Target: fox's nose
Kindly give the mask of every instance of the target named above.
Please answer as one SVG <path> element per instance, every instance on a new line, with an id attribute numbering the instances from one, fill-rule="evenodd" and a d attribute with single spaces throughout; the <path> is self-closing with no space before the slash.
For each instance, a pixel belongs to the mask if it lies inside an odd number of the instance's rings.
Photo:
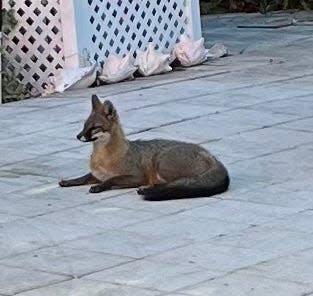
<path id="1" fill-rule="evenodd" d="M 78 140 L 85 142 L 86 140 L 86 139 L 82 132 L 80 133 L 76 136 Z"/>

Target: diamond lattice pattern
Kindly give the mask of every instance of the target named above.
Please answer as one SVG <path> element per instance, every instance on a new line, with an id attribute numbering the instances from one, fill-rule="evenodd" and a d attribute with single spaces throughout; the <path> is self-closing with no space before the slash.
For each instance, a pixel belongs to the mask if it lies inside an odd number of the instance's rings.
<path id="1" fill-rule="evenodd" d="M 158 48 L 164 52 L 170 52 L 181 34 L 185 32 L 187 21 L 185 0 L 104 0 L 85 0 L 81 2 L 73 0 L 74 5 L 81 5 L 75 9 L 83 9 L 87 19 L 81 20 L 77 19 L 75 24 L 66 23 L 66 19 L 61 22 L 61 7 L 60 0 L 9 0 L 4 3 L 6 8 L 12 8 L 16 10 L 18 24 L 14 31 L 4 35 L 4 51 L 10 62 L 10 66 L 17 74 L 17 80 L 29 87 L 35 87 L 39 92 L 43 91 L 45 83 L 50 75 L 56 73 L 56 69 L 64 67 L 64 47 L 62 29 L 66 30 L 66 26 L 71 25 L 76 27 L 77 39 L 82 38 L 84 48 L 76 48 L 80 45 L 73 44 L 72 46 L 77 49 L 81 57 L 87 49 L 92 61 L 100 62 L 105 60 L 110 54 L 116 54 L 122 56 L 129 52 L 135 55 L 137 49 L 145 49 L 148 42 L 154 42 Z M 85 26 L 84 36 L 80 36 L 80 26 Z"/>
<path id="2" fill-rule="evenodd" d="M 16 1 L 4 1 L 6 8 L 11 8 L 15 9 L 18 22 L 17 27 L 11 32 L 7 34 L 4 33 L 4 51 L 10 62 L 9 66 L 17 75 L 17 79 L 29 88 L 34 87 L 42 93 L 44 84 L 47 80 L 49 75 L 54 74 L 57 69 L 64 66 L 62 34 L 60 15 L 60 4 L 58 0 L 53 1 L 49 0 L 28 0 L 24 1 L 18 0 Z"/>
<path id="3" fill-rule="evenodd" d="M 185 12 L 185 0 L 155 0 L 151 1 L 133 0 L 120 0 L 114 1 L 92 0 L 88 0 L 88 5 L 90 36 L 90 45 L 88 48 L 92 59 L 96 61 L 103 61 L 111 54 L 115 54 L 122 55 L 128 52 L 134 53 L 138 49 L 145 49 L 148 42 L 154 42 L 158 48 L 164 52 L 170 52 L 179 37 L 185 30 L 187 19 Z"/>

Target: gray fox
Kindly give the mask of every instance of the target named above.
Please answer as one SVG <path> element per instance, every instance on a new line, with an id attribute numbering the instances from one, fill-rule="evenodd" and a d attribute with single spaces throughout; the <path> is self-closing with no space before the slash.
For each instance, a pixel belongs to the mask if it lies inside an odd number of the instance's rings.
<path id="1" fill-rule="evenodd" d="M 140 140 L 130 141 L 126 139 L 116 110 L 112 103 L 107 100 L 102 103 L 96 95 L 92 95 L 92 111 L 85 123 L 83 129 L 76 137 L 80 141 L 93 143 L 93 150 L 90 160 L 90 166 L 91 172 L 81 177 L 73 179 L 60 181 L 59 185 L 63 187 L 96 184 L 90 188 L 89 193 L 96 193 L 115 188 L 132 188 L 139 187 L 138 194 L 143 195 L 145 200 L 157 201 L 173 199 L 197 197 L 206 197 L 221 193 L 228 189 L 230 181 L 228 173 L 223 164 L 203 148 L 195 144 L 177 141 L 160 139 L 144 141 Z"/>

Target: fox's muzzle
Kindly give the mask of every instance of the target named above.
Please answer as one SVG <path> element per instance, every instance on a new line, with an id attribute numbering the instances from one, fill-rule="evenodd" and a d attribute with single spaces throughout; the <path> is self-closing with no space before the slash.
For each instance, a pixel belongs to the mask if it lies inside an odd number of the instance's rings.
<path id="1" fill-rule="evenodd" d="M 87 130 L 87 131 L 84 129 L 76 136 L 78 140 L 82 141 L 83 142 L 91 142 L 97 140 L 100 135 L 104 134 L 103 128 L 99 127 L 97 128 L 95 128 Z"/>
<path id="2" fill-rule="evenodd" d="M 94 130 L 90 129 L 86 132 L 84 128 L 76 137 L 79 141 L 86 142 L 92 142 L 98 139 L 98 138 L 93 136 L 93 131 Z"/>
<path id="3" fill-rule="evenodd" d="M 82 141 L 83 142 L 89 142 L 90 140 L 91 139 L 88 140 L 84 134 L 84 131 L 81 132 L 76 136 L 78 140 Z"/>

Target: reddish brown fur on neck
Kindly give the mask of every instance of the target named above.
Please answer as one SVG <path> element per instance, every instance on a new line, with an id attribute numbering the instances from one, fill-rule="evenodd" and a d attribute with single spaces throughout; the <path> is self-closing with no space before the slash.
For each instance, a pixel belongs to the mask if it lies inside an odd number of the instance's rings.
<path id="1" fill-rule="evenodd" d="M 117 120 L 112 129 L 110 133 L 111 135 L 110 141 L 105 145 L 95 142 L 93 144 L 93 151 L 91 156 L 90 163 L 91 170 L 96 177 L 99 177 L 99 175 L 103 175 L 101 179 L 105 179 L 105 176 L 110 177 L 117 175 L 121 164 L 121 160 L 125 155 L 128 149 L 128 142 L 126 139 L 123 131 L 118 120 Z"/>

